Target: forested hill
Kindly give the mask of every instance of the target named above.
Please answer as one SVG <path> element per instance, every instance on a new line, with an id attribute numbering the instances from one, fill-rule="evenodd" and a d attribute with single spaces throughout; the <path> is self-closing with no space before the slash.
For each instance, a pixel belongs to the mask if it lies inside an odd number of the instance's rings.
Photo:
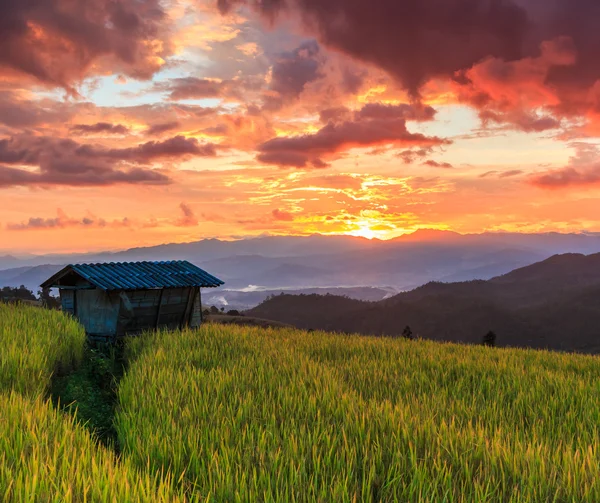
<path id="1" fill-rule="evenodd" d="M 283 295 L 274 297 L 248 312 L 253 316 L 281 321 L 299 327 L 378 335 L 400 335 L 407 324 L 415 334 L 428 339 L 472 343 L 479 343 L 488 331 L 493 330 L 498 336 L 498 345 L 571 350 L 596 353 L 600 351 L 600 254 L 591 255 L 567 254 L 554 256 L 549 259 L 489 280 L 457 283 L 431 283 L 382 301 L 373 303 L 357 301 L 341 297 L 312 295 L 306 296 Z"/>

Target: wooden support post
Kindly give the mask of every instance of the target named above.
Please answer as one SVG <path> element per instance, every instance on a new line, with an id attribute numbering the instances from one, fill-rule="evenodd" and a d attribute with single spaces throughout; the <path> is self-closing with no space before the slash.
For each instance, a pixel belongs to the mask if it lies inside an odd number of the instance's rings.
<path id="1" fill-rule="evenodd" d="M 161 289 L 160 292 L 157 309 L 157 313 L 155 323 L 155 328 L 157 329 L 159 325 L 159 323 L 161 311 L 162 302 L 164 289 Z"/>
<path id="2" fill-rule="evenodd" d="M 183 313 L 182 318 L 180 324 L 180 329 L 185 326 L 189 326 L 189 320 L 190 316 L 193 311 L 193 307 L 195 294 L 195 289 L 190 287 L 189 291 L 188 298 L 185 309 Z"/>

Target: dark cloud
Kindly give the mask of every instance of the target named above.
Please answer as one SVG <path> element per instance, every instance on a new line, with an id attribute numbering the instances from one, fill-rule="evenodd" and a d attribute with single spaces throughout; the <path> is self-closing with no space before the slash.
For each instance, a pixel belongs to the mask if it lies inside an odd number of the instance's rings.
<path id="1" fill-rule="evenodd" d="M 69 139 L 59 139 L 26 135 L 20 135 L 0 141 L 0 168 L 0 187 L 24 185 L 51 185 L 94 186 L 109 185 L 121 183 L 164 184 L 170 183 L 170 179 L 165 175 L 154 170 L 142 167 L 132 167 L 131 164 L 146 164 L 159 160 L 184 159 L 188 157 L 216 155 L 216 147 L 212 144 L 201 144 L 197 139 L 177 136 L 161 142 L 157 141 L 146 142 L 135 147 L 123 148 L 108 148 L 96 145 L 78 143 Z M 37 172 L 5 165 L 25 165 L 40 168 Z"/>
<path id="2" fill-rule="evenodd" d="M 82 124 L 74 125 L 69 128 L 71 133 L 76 134 L 82 135 L 99 133 L 125 135 L 129 133 L 129 129 L 125 126 L 118 124 L 117 125 L 109 123 L 103 122 L 98 123 L 89 125 Z"/>
<path id="3" fill-rule="evenodd" d="M 270 92 L 265 101 L 266 109 L 276 109 L 290 101 L 298 98 L 308 84 L 323 76 L 321 71 L 320 48 L 316 41 L 307 41 L 293 51 L 280 54 L 272 67 L 270 88 Z"/>
<path id="4" fill-rule="evenodd" d="M 375 65 L 393 77 L 416 98 L 425 84 L 437 78 L 452 82 L 462 100 L 480 110 L 487 112 L 487 119 L 526 132 L 541 132 L 561 127 L 561 119 L 585 116 L 596 132 L 600 124 L 600 61 L 597 54 L 600 47 L 600 31 L 597 26 L 600 15 L 600 1 L 592 0 L 328 0 L 218 0 L 218 7 L 223 13 L 242 5 L 251 7 L 272 23 L 298 20 L 307 35 L 316 37 L 320 43 L 355 59 Z"/>
<path id="5" fill-rule="evenodd" d="M 189 156 L 212 157 L 217 155 L 216 147 L 213 143 L 202 144 L 195 138 L 190 138 L 179 135 L 167 140 L 161 141 L 150 141 L 142 144 L 135 147 L 107 149 L 103 147 L 98 147 L 90 145 L 82 145 L 77 147 L 75 153 L 84 157 L 112 159 L 120 161 L 127 161 L 135 163 L 145 163 L 160 159 L 179 158 Z"/>
<path id="6" fill-rule="evenodd" d="M 47 85 L 63 87 L 71 92 L 75 92 L 74 87 L 95 65 L 95 71 L 101 70 L 105 62 L 113 72 L 117 70 L 135 78 L 150 78 L 170 53 L 171 47 L 168 40 L 169 20 L 161 5 L 160 0 L 121 0 L 115 1 L 93 0 L 0 0 L 0 34 L 0 66 L 8 70 L 33 77 Z"/>
<path id="7" fill-rule="evenodd" d="M 453 165 L 447 162 L 440 162 L 433 160 L 427 160 L 422 164 L 430 167 L 439 168 L 449 169 L 453 168 Z"/>
<path id="8" fill-rule="evenodd" d="M 49 186 L 53 185 L 70 186 L 104 186 L 120 184 L 134 184 L 163 185 L 171 183 L 170 179 L 166 176 L 150 169 L 137 168 L 120 170 L 110 168 L 100 164 L 76 164 L 67 163 L 62 165 L 54 164 L 47 169 L 35 172 L 0 165 L 0 188 L 23 186 Z M 69 168 L 74 168 L 70 173 Z"/>
<path id="9" fill-rule="evenodd" d="M 320 121 L 325 124 L 331 121 L 337 121 L 342 119 L 346 119 L 351 117 L 351 112 L 348 108 L 341 106 L 343 107 L 338 107 L 321 110 L 319 115 L 320 117 Z"/>
<path id="10" fill-rule="evenodd" d="M 578 186 L 580 187 L 600 184 L 600 164 L 584 169 L 577 169 L 573 167 L 567 167 L 551 171 L 532 177 L 530 181 L 533 185 L 547 189 L 563 189 L 569 187 Z"/>
<path id="11" fill-rule="evenodd" d="M 169 99 L 175 101 L 192 99 L 219 98 L 229 83 L 193 77 L 184 77 L 182 78 L 175 78 L 166 83 L 160 83 L 155 86 L 156 89 L 169 92 Z"/>
<path id="12" fill-rule="evenodd" d="M 159 135 L 166 132 L 171 131 L 180 127 L 180 122 L 176 121 L 170 122 L 153 124 L 146 130 L 145 134 L 149 136 Z"/>
<path id="13" fill-rule="evenodd" d="M 351 118 L 335 122 L 331 121 L 316 133 L 290 137 L 279 137 L 271 139 L 258 147 L 259 154 L 257 158 L 260 162 L 301 168 L 311 166 L 316 168 L 324 167 L 323 157 L 327 157 L 352 148 L 391 144 L 398 146 L 418 146 L 425 147 L 450 143 L 448 140 L 409 132 L 406 126 L 406 119 L 422 118 L 422 108 L 405 105 L 391 106 L 372 106 L 368 105 L 353 113 Z M 433 116 L 428 110 L 426 114 Z"/>
<path id="14" fill-rule="evenodd" d="M 388 105 L 380 103 L 369 103 L 362 108 L 358 114 L 358 118 L 373 119 L 399 119 L 419 121 L 429 121 L 434 119 L 436 112 L 432 107 L 428 106 L 403 104 L 397 105 Z"/>
<path id="15" fill-rule="evenodd" d="M 400 158 L 405 164 L 412 164 L 418 160 L 419 158 L 423 158 L 433 153 L 433 148 L 429 146 L 429 147 L 414 148 L 401 151 L 396 156 Z"/>
<path id="16" fill-rule="evenodd" d="M 520 58 L 523 53 L 522 47 L 528 28 L 528 16 L 525 9 L 508 0 L 338 0 L 268 0 L 218 0 L 219 7 L 223 13 L 236 4 L 249 4 L 271 19 L 275 19 L 283 10 L 298 12 L 306 29 L 317 35 L 321 42 L 356 58 L 376 65 L 393 75 L 408 89 L 417 95 L 420 86 L 432 77 L 443 76 L 451 77 L 456 71 L 467 68 L 489 55 L 510 59 Z"/>
<path id="17" fill-rule="evenodd" d="M 73 218 L 68 216 L 60 207 L 57 211 L 57 216 L 52 218 L 38 217 L 31 217 L 26 222 L 16 223 L 10 223 L 6 226 L 8 230 L 37 230 L 60 229 L 71 227 L 82 227 L 86 228 L 99 227 L 103 227 L 107 226 L 107 221 L 90 214 L 81 218 Z M 122 220 L 121 225 L 125 222 Z"/>

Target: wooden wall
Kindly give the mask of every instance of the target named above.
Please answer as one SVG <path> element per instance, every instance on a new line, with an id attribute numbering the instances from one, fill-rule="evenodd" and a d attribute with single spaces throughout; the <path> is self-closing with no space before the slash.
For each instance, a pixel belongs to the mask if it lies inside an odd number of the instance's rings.
<path id="1" fill-rule="evenodd" d="M 136 333 L 157 328 L 176 329 L 186 326 L 199 327 L 202 321 L 200 288 L 178 288 L 159 290 L 143 290 L 107 293 L 99 289 L 87 290 L 60 290 L 63 310 L 76 316 L 85 328 L 88 335 L 104 337 L 121 336 L 130 333 Z"/>
<path id="2" fill-rule="evenodd" d="M 91 335 L 104 336 L 112 336 L 116 334 L 117 330 L 117 322 L 120 305 L 120 300 L 117 294 L 110 294 L 98 289 L 92 290 L 77 290 L 75 301 L 76 309 L 75 314 L 85 328 L 87 333 Z"/>

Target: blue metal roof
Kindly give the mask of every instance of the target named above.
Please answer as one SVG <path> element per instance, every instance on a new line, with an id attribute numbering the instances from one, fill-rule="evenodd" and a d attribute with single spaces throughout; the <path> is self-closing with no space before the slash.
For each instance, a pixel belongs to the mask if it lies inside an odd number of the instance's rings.
<path id="1" fill-rule="evenodd" d="M 222 286 L 224 282 L 196 266 L 186 261 L 165 261 L 163 262 L 135 262 L 84 264 L 74 264 L 66 267 L 41 285 L 43 288 L 54 287 L 61 288 L 55 283 L 61 278 L 72 271 L 76 273 L 97 287 L 106 291 L 197 287 L 209 288 Z"/>

